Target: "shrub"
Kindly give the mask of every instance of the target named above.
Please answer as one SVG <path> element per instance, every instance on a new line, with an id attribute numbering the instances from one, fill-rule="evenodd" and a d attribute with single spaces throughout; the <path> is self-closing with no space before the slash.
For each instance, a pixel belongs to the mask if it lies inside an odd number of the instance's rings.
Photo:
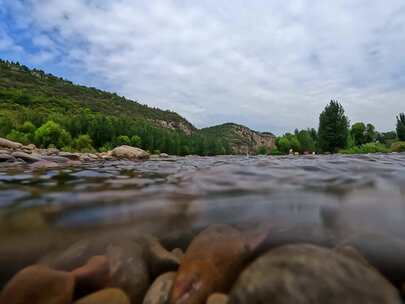
<path id="1" fill-rule="evenodd" d="M 269 154 L 269 150 L 268 147 L 264 146 L 260 146 L 259 148 L 258 146 L 257 153 L 259 155 L 267 155 Z"/>
<path id="2" fill-rule="evenodd" d="M 368 143 L 360 146 L 356 146 L 348 149 L 339 150 L 339 153 L 346 154 L 359 154 L 378 153 L 388 153 L 392 151 L 386 147 L 382 144 L 378 143 Z"/>
<path id="3" fill-rule="evenodd" d="M 26 145 L 30 143 L 29 135 L 22 132 L 16 130 L 12 130 L 6 137 L 8 139 Z"/>
<path id="4" fill-rule="evenodd" d="M 401 141 L 403 142 L 397 142 L 392 144 L 391 146 L 391 150 L 394 152 L 405 152 L 405 142 Z"/>
<path id="5" fill-rule="evenodd" d="M 76 150 L 82 152 L 89 152 L 87 153 L 95 152 L 95 150 L 92 145 L 93 145 L 93 142 L 91 138 L 88 134 L 84 134 L 86 135 L 79 135 L 79 137 L 74 140 L 73 143 L 72 147 Z"/>
<path id="6" fill-rule="evenodd" d="M 71 142 L 71 137 L 69 133 L 65 130 L 58 124 L 52 121 L 48 121 L 35 131 L 35 136 L 34 136 L 36 144 L 46 148 L 52 145 L 59 149 L 66 146 L 69 146 Z"/>

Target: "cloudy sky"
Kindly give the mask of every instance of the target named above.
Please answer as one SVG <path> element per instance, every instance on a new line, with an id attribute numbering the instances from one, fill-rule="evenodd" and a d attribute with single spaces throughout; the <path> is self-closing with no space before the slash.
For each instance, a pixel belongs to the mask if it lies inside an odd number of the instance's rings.
<path id="1" fill-rule="evenodd" d="M 381 130 L 393 129 L 397 112 L 405 112 L 405 0 L 269 0 L 233 1 L 205 0 L 197 1 L 175 0 L 109 0 L 0 0 L 0 58 L 19 61 L 31 67 L 37 67 L 79 83 L 113 91 L 146 104 L 178 112 L 198 127 L 202 127 L 230 121 L 245 124 L 254 129 L 273 132 L 278 134 L 298 128 L 316 127 L 319 113 L 330 99 L 337 99 L 342 102 L 352 122 L 361 121 L 372 122 Z"/>

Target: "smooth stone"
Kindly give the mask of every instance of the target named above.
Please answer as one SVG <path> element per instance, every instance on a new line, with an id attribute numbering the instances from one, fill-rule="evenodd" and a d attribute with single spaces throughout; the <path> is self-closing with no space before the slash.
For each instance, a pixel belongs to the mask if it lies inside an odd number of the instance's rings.
<path id="1" fill-rule="evenodd" d="M 108 288 L 89 295 L 78 300 L 78 301 L 74 302 L 74 304 L 130 304 L 130 301 L 128 297 L 122 290 L 115 288 Z"/>
<path id="2" fill-rule="evenodd" d="M 65 152 L 61 152 L 60 151 L 59 156 L 62 157 L 75 161 L 79 161 L 80 159 L 80 154 L 76 153 Z"/>
<path id="3" fill-rule="evenodd" d="M 231 290 L 229 304 L 265 303 L 280 304 L 294 303 L 299 304 L 356 304 L 360 303 L 377 304 L 401 304 L 401 300 L 397 291 L 380 273 L 350 257 L 338 253 L 332 250 L 312 245 L 299 244 L 283 246 L 272 250 L 260 257 L 244 270 Z"/>
<path id="4" fill-rule="evenodd" d="M 175 255 L 179 260 L 180 262 L 184 256 L 184 254 L 183 250 L 179 248 L 176 248 L 171 251 L 173 255 Z"/>
<path id="5" fill-rule="evenodd" d="M 56 148 L 47 148 L 49 149 L 45 149 L 45 153 L 48 155 L 59 155 L 60 151 Z"/>
<path id="6" fill-rule="evenodd" d="M 38 148 L 33 144 L 30 144 L 24 147 L 27 148 L 29 150 L 34 150 Z"/>
<path id="7" fill-rule="evenodd" d="M 18 158 L 30 163 L 36 162 L 41 160 L 42 159 L 38 156 L 30 154 L 23 152 L 17 151 L 19 152 L 13 152 L 12 155 L 13 157 Z"/>
<path id="8" fill-rule="evenodd" d="M 36 162 L 31 165 L 31 168 L 36 169 L 49 169 L 61 167 L 59 166 L 61 165 L 55 162 L 45 160 L 41 160 Z"/>
<path id="9" fill-rule="evenodd" d="M 168 158 L 169 156 L 169 155 L 165 153 L 161 153 L 160 156 L 160 158 Z"/>
<path id="10" fill-rule="evenodd" d="M 347 257 L 351 258 L 365 265 L 365 266 L 372 267 L 366 259 L 358 250 L 353 247 L 349 246 L 342 246 L 334 249 L 335 251 L 336 252 L 346 256 Z"/>
<path id="11" fill-rule="evenodd" d="M 12 155 L 0 153 L 0 162 L 12 161 L 16 160 L 15 159 Z"/>
<path id="12" fill-rule="evenodd" d="M 91 292 L 106 288 L 111 285 L 111 278 L 109 261 L 106 256 L 95 256 L 90 258 L 87 263 L 83 266 L 76 269 L 71 272 L 75 278 L 76 284 L 76 294 L 87 294 Z"/>
<path id="13" fill-rule="evenodd" d="M 46 156 L 42 157 L 43 159 L 48 161 L 57 163 L 62 164 L 69 162 L 69 158 L 64 157 L 60 156 Z"/>
<path id="14" fill-rule="evenodd" d="M 401 239 L 392 236 L 381 234 L 362 233 L 354 236 L 341 242 L 337 247 L 350 246 L 358 250 L 370 264 L 380 271 L 383 275 L 399 287 L 405 280 L 405 241 Z"/>
<path id="15" fill-rule="evenodd" d="M 139 148 L 132 147 L 130 146 L 125 145 L 117 147 L 111 151 L 112 156 L 122 159 L 145 159 L 149 158 L 149 153 Z"/>
<path id="16" fill-rule="evenodd" d="M 14 149 L 18 149 L 22 147 L 23 145 L 19 143 L 5 139 L 6 138 L 0 138 L 0 147 Z"/>
<path id="17" fill-rule="evenodd" d="M 72 300 L 74 288 L 74 280 L 73 275 L 67 272 L 56 271 L 43 266 L 35 265 L 26 268 L 17 273 L 8 283 L 5 287 L 0 297 L 0 303 L 5 304 L 70 304 Z"/>
<path id="18" fill-rule="evenodd" d="M 155 238 L 148 236 L 141 236 L 133 233 L 127 235 L 123 234 L 117 235 L 104 235 L 97 238 L 83 240 L 74 244 L 62 252 L 51 254 L 43 259 L 40 263 L 50 266 L 51 268 L 69 271 L 79 268 L 86 264 L 91 257 L 103 255 L 107 258 L 110 266 L 111 286 L 120 288 L 126 292 L 130 298 L 132 304 L 136 304 L 141 303 L 151 283 L 151 278 L 165 272 L 177 269 L 179 262 L 175 256 L 163 248 Z"/>
<path id="19" fill-rule="evenodd" d="M 177 273 L 170 300 L 170 304 L 180 303 L 197 304 L 201 304 L 205 303 L 209 295 L 216 292 L 227 292 L 229 290 L 252 251 L 243 234 L 239 230 L 227 225 L 211 225 L 195 237 L 189 246 L 184 256 L 181 260 L 181 264 Z"/>
<path id="20" fill-rule="evenodd" d="M 169 302 L 170 294 L 174 281 L 176 273 L 174 272 L 170 272 L 161 275 L 156 279 L 149 289 L 143 301 L 143 304 L 168 304 Z"/>
<path id="21" fill-rule="evenodd" d="M 228 295 L 219 293 L 215 293 L 211 295 L 210 295 L 207 301 L 207 304 L 227 304 L 229 300 L 229 299 Z"/>

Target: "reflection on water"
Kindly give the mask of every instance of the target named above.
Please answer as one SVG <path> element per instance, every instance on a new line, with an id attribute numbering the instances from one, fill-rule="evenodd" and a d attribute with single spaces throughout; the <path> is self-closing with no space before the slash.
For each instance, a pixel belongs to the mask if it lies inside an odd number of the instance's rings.
<path id="1" fill-rule="evenodd" d="M 405 223 L 405 154 L 390 155 L 273 157 L 191 157 L 141 162 L 114 161 L 85 165 L 80 168 L 67 168 L 42 172 L 33 172 L 26 168 L 0 164 L 0 232 L 2 239 L 2 250 L 14 254 L 21 241 L 32 255 L 68 238 L 72 235 L 90 231 L 121 229 L 135 229 L 142 232 L 150 232 L 162 237 L 179 232 L 185 233 L 199 229 L 211 223 L 228 223 L 242 225 L 250 225 L 264 222 L 272 224 L 276 237 L 308 241 L 308 238 L 333 241 L 361 231 L 384 233 L 404 239 Z"/>

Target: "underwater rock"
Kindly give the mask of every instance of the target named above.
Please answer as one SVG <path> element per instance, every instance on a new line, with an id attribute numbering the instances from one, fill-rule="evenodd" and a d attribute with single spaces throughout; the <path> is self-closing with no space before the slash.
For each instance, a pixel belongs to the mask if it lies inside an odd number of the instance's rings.
<path id="1" fill-rule="evenodd" d="M 146 292 L 151 283 L 151 278 L 165 272 L 177 269 L 179 262 L 176 256 L 164 249 L 155 238 L 149 236 L 129 235 L 131 236 L 119 235 L 107 235 L 105 236 L 92 239 L 88 239 L 77 242 L 62 252 L 52 254 L 42 259 L 41 263 L 49 266 L 53 268 L 68 271 L 72 271 L 85 265 L 91 257 L 104 255 L 108 260 L 110 270 L 111 280 L 110 287 L 116 287 L 121 289 L 126 292 L 133 304 L 141 303 Z"/>
<path id="2" fill-rule="evenodd" d="M 131 304 L 129 299 L 128 297 L 122 290 L 114 288 L 108 288 L 89 295 L 78 300 L 79 301 L 74 302 L 74 304 Z"/>
<path id="3" fill-rule="evenodd" d="M 52 270 L 43 266 L 35 265 L 26 268 L 17 273 L 8 283 L 5 287 L 0 297 L 0 304 L 70 304 L 72 300 L 74 288 L 74 279 L 73 275 L 67 272 Z"/>
<path id="4" fill-rule="evenodd" d="M 395 237 L 383 234 L 361 233 L 343 241 L 336 247 L 338 248 L 344 246 L 350 246 L 356 248 L 365 258 L 369 263 L 377 269 L 387 278 L 396 285 L 399 286 L 405 281 L 405 241 Z"/>
<path id="5" fill-rule="evenodd" d="M 174 272 L 169 272 L 159 276 L 154 282 L 149 289 L 144 299 L 143 304 L 168 304 L 169 302 L 170 292 L 172 288 L 174 281 L 176 273 Z"/>
<path id="6" fill-rule="evenodd" d="M 244 235 L 238 230 L 226 225 L 212 225 L 197 235 L 188 248 L 181 262 L 175 281 L 171 295 L 170 304 L 180 303 L 195 304 L 205 303 L 209 295 L 215 292 L 225 292 L 229 290 L 246 260 L 251 252 L 249 245 Z"/>
<path id="7" fill-rule="evenodd" d="M 401 300 L 397 291 L 386 279 L 373 269 L 353 259 L 338 253 L 332 250 L 312 245 L 298 244 L 300 245 L 287 245 L 272 250 L 260 257 L 244 270 L 233 287 L 230 296 L 230 304 L 268 303 L 277 304 L 323 304 L 328 303 L 333 304 L 337 303 L 356 304 L 360 303 L 377 304 L 381 303 L 390 304 L 400 304 Z"/>

